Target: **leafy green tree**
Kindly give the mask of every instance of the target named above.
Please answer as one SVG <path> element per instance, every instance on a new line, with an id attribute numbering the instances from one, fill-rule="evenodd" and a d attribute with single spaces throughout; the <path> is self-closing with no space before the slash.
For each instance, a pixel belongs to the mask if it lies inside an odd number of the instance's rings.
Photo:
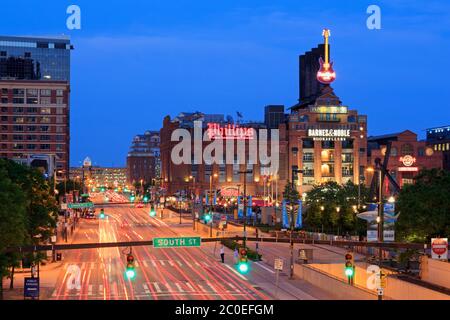
<path id="1" fill-rule="evenodd" d="M 305 203 L 306 207 L 305 218 L 305 224 L 307 228 L 323 230 L 326 232 L 356 232 L 360 234 L 365 232 L 366 225 L 363 220 L 357 218 L 356 215 L 368 198 L 369 190 L 362 184 L 359 186 L 351 182 L 341 185 L 334 181 L 330 181 L 319 185 L 315 185 L 307 194 Z"/>
<path id="2" fill-rule="evenodd" d="M 4 253 L 4 249 L 11 246 L 16 246 L 21 244 L 25 241 L 26 227 L 26 218 L 25 195 L 19 187 L 11 181 L 5 168 L 0 167 L 0 252 L 0 279 L 6 276 L 10 276 L 9 266 L 16 265 L 18 259 L 14 260 L 11 254 Z M 0 300 L 3 296 L 3 284 L 0 280 Z"/>
<path id="3" fill-rule="evenodd" d="M 400 215 L 396 224 L 397 237 L 402 240 L 410 242 L 427 242 L 433 237 L 442 237 L 450 235 L 450 173 L 444 170 L 433 169 L 429 170 L 422 170 L 414 179 L 414 184 L 405 185 L 400 192 L 396 206 Z"/>

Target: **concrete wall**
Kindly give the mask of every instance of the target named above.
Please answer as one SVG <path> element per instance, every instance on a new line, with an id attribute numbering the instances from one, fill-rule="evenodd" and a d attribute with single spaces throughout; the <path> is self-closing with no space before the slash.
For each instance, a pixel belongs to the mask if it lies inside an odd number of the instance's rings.
<path id="1" fill-rule="evenodd" d="M 450 289 L 450 263 L 444 261 L 440 261 L 431 259 L 426 256 L 421 256 L 420 272 L 421 280 Z"/>
<path id="2" fill-rule="evenodd" d="M 377 298 L 376 294 L 368 290 L 353 286 L 350 285 L 338 278 L 324 272 L 309 265 L 305 265 L 295 264 L 294 269 L 295 275 L 311 284 L 320 288 L 333 295 L 338 299 L 347 300 L 376 300 Z"/>
<path id="3" fill-rule="evenodd" d="M 305 277 L 304 280 L 319 286 L 323 289 L 330 291 L 330 293 L 337 292 L 334 294 L 347 294 L 344 288 L 347 288 L 349 296 L 356 297 L 351 299 L 365 299 L 371 296 L 376 297 L 376 289 L 367 289 L 367 281 L 371 274 L 366 272 L 367 264 L 362 264 L 356 267 L 355 273 L 354 286 L 347 285 L 344 273 L 343 263 L 341 264 L 318 264 L 296 265 L 296 270 L 298 270 L 299 274 Z M 386 287 L 384 293 L 384 299 L 407 300 L 450 300 L 450 296 L 403 280 L 397 279 L 393 273 L 383 269 L 384 272 L 388 274 L 386 281 Z M 324 275 L 328 276 L 331 280 L 326 283 Z M 335 282 L 342 282 L 341 286 Z M 347 299 L 347 297 L 340 297 L 343 299 Z M 308 271 L 305 273 L 305 267 Z M 320 276 L 314 273 L 320 273 Z M 300 269 L 302 265 L 304 268 Z"/>
<path id="4" fill-rule="evenodd" d="M 428 289 L 418 285 L 403 281 L 394 277 L 388 277 L 387 282 L 387 286 L 385 290 L 385 295 L 393 299 L 400 300 L 450 300 L 450 296 L 433 290 Z"/>

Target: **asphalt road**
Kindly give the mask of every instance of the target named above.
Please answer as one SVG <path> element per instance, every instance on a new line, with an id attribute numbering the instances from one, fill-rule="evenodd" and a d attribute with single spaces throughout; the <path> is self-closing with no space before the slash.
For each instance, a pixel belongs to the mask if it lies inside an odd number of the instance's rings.
<path id="1" fill-rule="evenodd" d="M 135 258 L 137 276 L 133 281 L 125 278 L 127 248 L 112 248 L 81 250 L 71 250 L 64 253 L 64 262 L 57 275 L 55 288 L 49 299 L 105 299 L 109 300 L 148 299 L 210 299 L 243 300 L 270 299 L 274 297 L 238 274 L 228 265 L 222 263 L 215 257 L 200 248 L 182 248 L 156 249 L 152 247 L 132 247 L 132 253 Z M 148 240 L 157 237 L 178 236 L 183 233 L 171 227 L 163 220 L 149 216 L 147 208 L 136 208 L 123 206 L 105 208 L 106 219 L 88 221 L 84 220 L 75 237 L 74 243 Z"/>

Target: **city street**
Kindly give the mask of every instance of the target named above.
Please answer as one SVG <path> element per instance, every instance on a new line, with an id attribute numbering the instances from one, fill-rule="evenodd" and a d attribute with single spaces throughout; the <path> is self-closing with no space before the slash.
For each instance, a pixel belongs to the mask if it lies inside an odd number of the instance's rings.
<path id="1" fill-rule="evenodd" d="M 57 278 L 55 289 L 51 295 L 50 299 L 208 299 L 268 299 L 270 295 L 257 289 L 244 279 L 199 248 L 154 249 L 153 247 L 134 247 L 132 252 L 136 262 L 137 277 L 133 280 L 127 280 L 124 274 L 126 267 L 126 254 L 129 248 L 109 248 L 103 249 L 67 251 L 64 256 L 64 262 Z M 85 221 L 76 234 L 75 243 L 97 242 L 136 241 L 148 240 L 154 237 L 171 236 L 178 235 L 164 222 L 157 218 L 150 218 L 148 214 L 148 208 L 141 209 L 124 206 L 118 206 L 105 209 L 106 218 L 93 221 Z M 78 270 L 72 266 L 80 267 L 80 288 L 71 288 L 70 283 L 76 283 L 72 275 Z"/>

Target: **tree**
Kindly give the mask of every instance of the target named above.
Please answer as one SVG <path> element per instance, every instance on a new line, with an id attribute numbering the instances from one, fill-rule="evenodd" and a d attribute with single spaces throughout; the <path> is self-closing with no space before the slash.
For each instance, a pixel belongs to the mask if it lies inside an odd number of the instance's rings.
<path id="1" fill-rule="evenodd" d="M 298 209 L 298 202 L 300 198 L 299 192 L 296 190 L 288 180 L 283 192 L 283 196 L 284 200 L 288 203 L 288 208 L 290 208 L 289 212 L 290 214 L 291 220 L 292 225 L 293 223 L 295 214 L 295 210 Z"/>
<path id="2" fill-rule="evenodd" d="M 329 181 L 319 185 L 315 185 L 307 194 L 305 203 L 306 205 L 305 220 L 305 224 L 308 228 L 319 229 L 329 232 L 339 231 L 339 233 L 344 232 L 356 232 L 361 233 L 365 232 L 366 224 L 362 220 L 357 218 L 356 215 L 359 211 L 358 204 L 364 204 L 368 198 L 369 190 L 363 185 L 358 186 L 350 181 L 343 185 L 333 181 Z"/>
<path id="3" fill-rule="evenodd" d="M 4 253 L 4 249 L 11 246 L 16 246 L 21 244 L 25 241 L 26 227 L 25 223 L 26 219 L 25 195 L 19 187 L 11 181 L 5 168 L 0 166 L 0 251 L 0 280 L 5 276 L 10 276 L 9 266 L 17 264 L 17 256 L 13 256 L 9 254 Z M 0 300 L 3 298 L 3 283 L 0 281 Z"/>
<path id="4" fill-rule="evenodd" d="M 397 237 L 402 240 L 413 242 L 427 242 L 433 237 L 446 236 L 450 235 L 450 173 L 446 171 L 435 169 L 423 170 L 414 178 L 414 184 L 405 185 L 400 192 L 397 202 L 397 207 L 400 214 L 396 226 Z"/>
<path id="5" fill-rule="evenodd" d="M 0 159 L 0 208 L 0 276 L 3 278 L 5 274 L 10 276 L 12 282 L 14 274 L 9 272 L 10 267 L 13 271 L 20 256 L 11 254 L 6 255 L 2 249 L 10 246 L 29 245 L 36 245 L 47 241 L 52 234 L 56 224 L 57 210 L 56 201 L 50 187 L 52 184 L 45 180 L 41 172 L 36 169 L 22 165 L 10 160 Z M 35 255 L 34 263 L 42 259 L 42 255 Z"/>

